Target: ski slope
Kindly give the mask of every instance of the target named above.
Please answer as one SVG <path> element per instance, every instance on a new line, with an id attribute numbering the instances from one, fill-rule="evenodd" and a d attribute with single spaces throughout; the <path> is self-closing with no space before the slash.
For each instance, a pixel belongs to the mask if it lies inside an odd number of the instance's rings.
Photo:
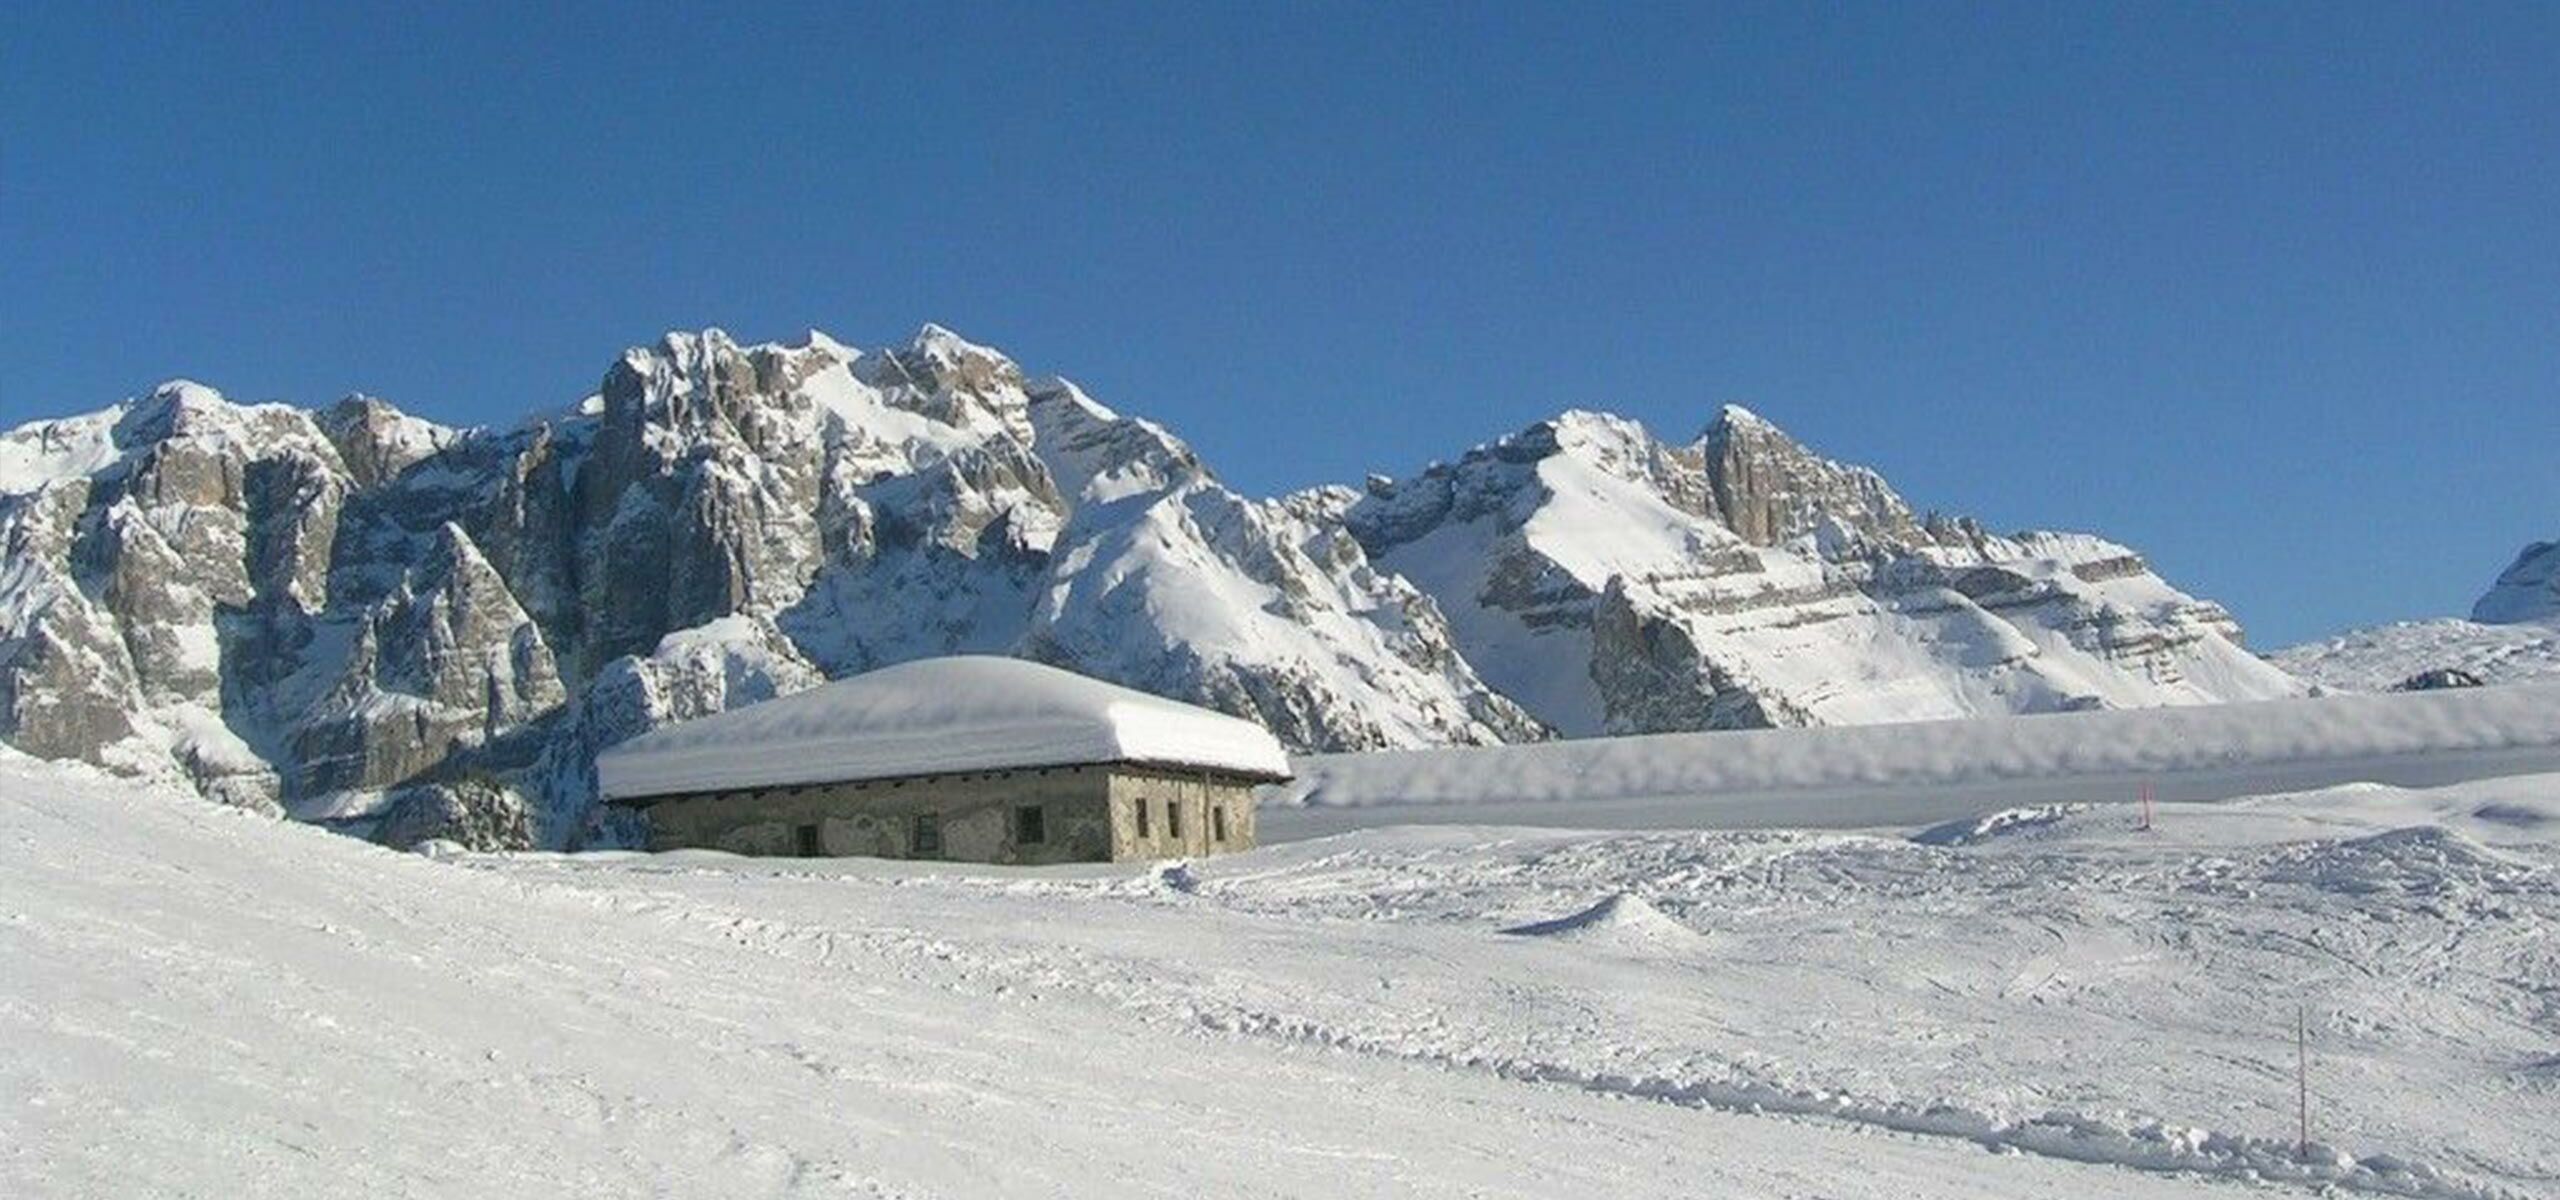
<path id="1" fill-rule="evenodd" d="M 5 759 L 0 780 L 0 1194 L 299 1196 L 1621 1195 L 2139 1197 L 2264 1193 L 2266 1180 L 2427 1197 L 2560 1195 L 2560 1016 L 2560 777 L 2528 777 L 2417 793 L 2373 786 L 2217 806 L 2166 805 L 2157 831 L 2133 833 L 2120 810 L 2034 813 L 1926 833 L 1592 832 L 1455 827 L 1379 829 L 1192 864 L 1052 870 L 675 855 L 416 857 L 55 767 Z M 2293 1154 L 2290 1021 L 2307 1004 L 2313 1033 L 2314 1151 Z"/>

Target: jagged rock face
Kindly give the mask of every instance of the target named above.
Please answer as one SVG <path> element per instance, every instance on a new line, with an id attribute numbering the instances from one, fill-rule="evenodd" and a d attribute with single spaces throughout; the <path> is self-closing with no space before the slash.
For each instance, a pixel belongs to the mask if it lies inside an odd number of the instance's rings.
<path id="1" fill-rule="evenodd" d="M 111 617 L 99 611 L 71 578 L 68 568 L 75 526 L 86 507 L 89 490 L 86 479 L 73 479 L 41 491 L 0 499 L 0 620 L 0 732 L 0 736 L 32 755 L 104 762 L 108 747 L 123 743 L 134 733 L 130 714 L 140 707 L 130 655 Z M 48 443 L 65 436 L 48 429 L 40 435 Z"/>
<path id="2" fill-rule="evenodd" d="M 374 397 L 352 395 L 316 415 L 315 422 L 336 449 L 355 485 L 370 488 L 396 479 L 406 471 L 453 445 L 461 436 L 454 431 L 400 412 L 395 406 Z"/>
<path id="3" fill-rule="evenodd" d="M 1694 446 L 1684 449 L 1702 462 L 1715 516 L 1745 540 L 1756 546 L 1778 546 L 1831 528 L 1889 546 L 1908 546 L 1930 539 L 1909 508 L 1875 471 L 1821 459 L 1766 421 L 1739 407 L 1727 406 Z"/>
<path id="4" fill-rule="evenodd" d="M 2509 624 L 2560 619 L 2560 541 L 2535 543 L 2526 547 L 2474 607 L 2472 620 L 2486 624 Z"/>
<path id="5" fill-rule="evenodd" d="M 1631 596 L 1624 579 L 1613 579 L 1597 605 L 1593 623 L 1592 680 L 1609 715 L 1608 730 L 1616 734 L 1708 729 L 1800 727 L 1815 723 L 1784 696 L 1754 690 L 1701 648 L 1677 614 L 1648 608 L 1646 602 Z"/>
<path id="6" fill-rule="evenodd" d="M 15 601 L 9 639 L 0 643 L 0 734 L 24 752 L 50 758 L 78 758 L 107 765 L 111 749 L 133 736 L 132 714 L 141 706 L 130 658 L 111 621 L 69 583 L 48 571 L 41 562 L 12 558 L 7 582 Z"/>
<path id="7" fill-rule="evenodd" d="M 1994 538 L 1966 520 L 1917 517 L 1874 473 L 1825 461 L 1750 414 L 1727 409 L 1695 443 L 1663 444 L 1622 418 L 1571 412 L 1412 478 L 1256 501 L 1234 493 L 1179 438 L 931 325 L 903 347 L 864 353 L 814 334 L 803 344 L 742 346 L 716 331 L 674 334 L 620 356 L 585 403 L 505 430 L 449 430 L 362 396 L 319 412 L 237 404 L 183 382 L 113 409 L 0 433 L 0 735 L 29 751 L 181 779 L 226 802 L 286 809 L 397 844 L 444 838 L 486 848 L 627 841 L 627 816 L 594 807 L 593 755 L 644 730 L 920 656 L 1008 652 L 1260 720 L 1300 750 L 1343 750 L 1615 732 L 1896 718 L 2277 693 L 2290 682 L 2237 651 L 2228 614 L 2170 590 L 2123 548 L 2065 534 Z"/>
<path id="8" fill-rule="evenodd" d="M 450 757 L 458 746 L 478 745 L 558 708 L 567 698 L 553 657 L 537 625 L 517 603 L 505 582 L 458 526 L 448 523 L 399 589 L 368 611 L 343 673 L 316 717 L 306 723 L 296 751 L 306 795 L 381 789 L 413 777 Z"/>
<path id="9" fill-rule="evenodd" d="M 487 852 L 530 849 L 535 845 L 525 798 L 492 777 L 479 776 L 448 782 L 429 782 L 400 789 L 392 798 L 370 833 L 372 840 L 395 849 L 410 849 L 429 841 L 449 841 L 471 851 Z"/>

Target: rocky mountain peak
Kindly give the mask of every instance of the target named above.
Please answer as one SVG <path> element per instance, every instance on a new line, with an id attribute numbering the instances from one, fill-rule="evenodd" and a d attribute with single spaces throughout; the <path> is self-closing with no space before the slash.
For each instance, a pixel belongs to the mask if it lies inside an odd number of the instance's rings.
<path id="1" fill-rule="evenodd" d="M 1699 441 L 1707 441 L 1734 436 L 1737 430 L 1778 430 L 1775 425 L 1748 407 L 1734 403 L 1726 403 L 1719 406 L 1718 412 L 1700 434 Z"/>
<path id="2" fill-rule="evenodd" d="M 657 424 L 679 428 L 731 423 L 738 402 L 754 398 L 758 385 L 753 365 L 727 333 L 715 328 L 696 333 L 668 332 L 653 347 L 628 349 L 608 372 L 599 390 L 608 424 Z"/>
<path id="3" fill-rule="evenodd" d="M 160 383 L 144 396 L 128 402 L 117 425 L 117 445 L 129 447 L 207 432 L 233 416 L 235 408 L 218 390 L 191 380 L 175 379 Z"/>
<path id="4" fill-rule="evenodd" d="M 1722 522 L 1753 545 L 1773 546 L 1831 529 L 1879 543 L 1910 547 L 1927 540 L 1911 509 L 1877 473 L 1864 467 L 1839 463 L 1814 453 L 1773 423 L 1738 405 L 1725 405 L 1693 446 L 1704 467 L 1714 510 Z"/>
<path id="5" fill-rule="evenodd" d="M 114 429 L 116 445 L 130 451 L 169 441 L 193 440 L 221 447 L 245 457 L 262 457 L 272 451 L 311 450 L 316 428 L 308 411 L 281 403 L 246 404 L 232 401 L 217 389 L 182 378 L 163 383 L 147 395 L 126 403 Z"/>
<path id="6" fill-rule="evenodd" d="M 1652 440 L 1640 423 L 1617 415 L 1588 409 L 1567 409 L 1555 417 L 1532 426 L 1514 438 L 1524 443 L 1544 443 L 1558 450 L 1602 454 L 1626 453 L 1650 444 Z"/>
<path id="7" fill-rule="evenodd" d="M 1022 372 L 1011 360 L 994 349 L 974 343 L 941 326 L 929 322 L 921 327 L 905 347 L 883 351 L 869 379 L 877 387 L 905 386 L 926 395 L 955 390 L 987 400 L 1002 392 L 1020 393 L 1025 382 Z"/>

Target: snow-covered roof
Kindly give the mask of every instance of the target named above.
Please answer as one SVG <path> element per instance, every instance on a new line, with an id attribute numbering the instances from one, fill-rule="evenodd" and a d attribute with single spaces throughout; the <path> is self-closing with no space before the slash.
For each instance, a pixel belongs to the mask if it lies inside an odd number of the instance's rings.
<path id="1" fill-rule="evenodd" d="M 916 661 L 829 683 L 803 692 L 662 728 L 611 748 L 597 758 L 600 794 L 608 801 L 740 788 L 794 785 L 1013 768 L 1121 762 L 1207 770 L 1276 781 L 1290 776 L 1285 751 L 1259 724 L 1031 662 L 1001 657 L 959 656 Z"/>

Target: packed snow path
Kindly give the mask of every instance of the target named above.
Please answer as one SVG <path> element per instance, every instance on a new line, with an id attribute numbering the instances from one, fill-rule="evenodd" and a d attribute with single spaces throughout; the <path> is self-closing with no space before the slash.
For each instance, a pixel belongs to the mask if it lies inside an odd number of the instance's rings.
<path id="1" fill-rule="evenodd" d="M 191 1194 L 2175 1196 L 2273 1175 L 2418 1195 L 2559 1195 L 2560 955 L 2560 780 L 2539 777 L 2418 794 L 2371 788 L 2213 809 L 2169 808 L 2155 833 L 2131 834 L 2118 812 L 2045 812 L 1904 837 L 1765 833 L 1595 834 L 1457 828 L 1375 831 L 1185 866 L 1048 871 L 668 856 L 420 858 L 44 767 L 2 762 L 0 786 L 0 1191 L 10 1195 Z M 2311 1005 L 2318 1154 L 2292 1157 L 2289 1020 L 2298 999 Z"/>

